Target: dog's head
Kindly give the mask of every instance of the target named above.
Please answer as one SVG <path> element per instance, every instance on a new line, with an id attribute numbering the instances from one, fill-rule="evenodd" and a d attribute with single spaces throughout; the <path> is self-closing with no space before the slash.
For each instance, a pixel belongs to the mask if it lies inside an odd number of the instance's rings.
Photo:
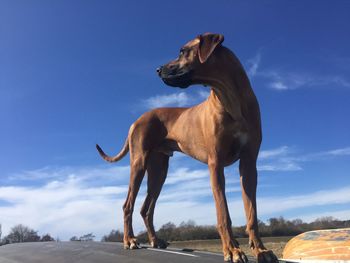
<path id="1" fill-rule="evenodd" d="M 212 60 L 212 55 L 217 48 L 222 43 L 224 39 L 223 35 L 210 33 L 204 33 L 206 34 L 200 35 L 183 46 L 180 50 L 179 56 L 174 60 L 164 65 L 157 69 L 158 74 L 167 85 L 175 87 L 186 88 L 193 84 L 206 84 L 198 82 L 195 77 L 198 71 Z"/>

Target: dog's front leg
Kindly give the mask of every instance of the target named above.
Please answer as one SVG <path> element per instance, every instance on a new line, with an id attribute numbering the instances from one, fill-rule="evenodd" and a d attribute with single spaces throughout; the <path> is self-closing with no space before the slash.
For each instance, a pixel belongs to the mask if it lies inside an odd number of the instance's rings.
<path id="1" fill-rule="evenodd" d="M 247 225 L 246 230 L 249 236 L 249 243 L 250 247 L 257 258 L 259 263 L 272 263 L 279 262 L 277 258 L 271 250 L 267 250 L 264 246 L 261 240 L 259 235 L 257 214 L 256 199 L 257 177 L 256 158 L 250 157 L 246 155 L 243 155 L 240 160 L 240 166 L 239 164 L 242 192 L 242 196 L 246 215 Z"/>
<path id="2" fill-rule="evenodd" d="M 217 226 L 219 234 L 220 234 L 223 248 L 224 260 L 231 262 L 244 263 L 248 262 L 248 260 L 244 253 L 241 250 L 237 241 L 233 237 L 232 229 L 231 225 L 231 221 L 229 213 L 225 193 L 225 187 L 224 166 L 220 165 L 217 159 L 209 160 L 208 164 L 210 172 L 210 180 L 214 198 L 216 207 L 217 217 Z"/>

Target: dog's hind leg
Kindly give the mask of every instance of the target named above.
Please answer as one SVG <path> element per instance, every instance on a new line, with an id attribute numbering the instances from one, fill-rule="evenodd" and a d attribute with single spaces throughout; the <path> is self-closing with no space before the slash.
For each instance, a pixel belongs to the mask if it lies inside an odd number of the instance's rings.
<path id="1" fill-rule="evenodd" d="M 124 247 L 132 249 L 138 248 L 136 239 L 135 239 L 132 227 L 132 215 L 136 198 L 147 167 L 147 163 L 153 159 L 152 155 L 153 151 L 162 141 L 166 135 L 166 131 L 164 126 L 154 111 L 152 111 L 142 115 L 130 128 L 128 137 L 129 139 L 130 163 L 130 179 L 128 195 L 125 203 L 123 207 L 124 213 Z"/>
<path id="2" fill-rule="evenodd" d="M 157 238 L 154 228 L 153 221 L 153 217 L 154 213 L 155 205 L 164 183 L 167 175 L 168 168 L 169 156 L 159 152 L 152 152 L 149 156 L 147 163 L 147 172 L 148 176 L 147 183 L 148 188 L 147 191 L 147 195 L 143 205 L 141 209 L 141 214 L 145 223 L 147 229 L 149 241 L 152 247 L 159 248 L 166 248 L 168 244 L 167 242 Z"/>
<path id="3" fill-rule="evenodd" d="M 146 164 L 146 154 L 139 154 L 135 157 L 134 154 L 131 154 L 130 169 L 130 180 L 128 192 L 126 200 L 123 206 L 124 216 L 124 249 L 134 249 L 138 248 L 138 244 L 133 232 L 132 223 L 132 216 L 134 208 L 135 201 L 142 181 L 144 177 Z"/>

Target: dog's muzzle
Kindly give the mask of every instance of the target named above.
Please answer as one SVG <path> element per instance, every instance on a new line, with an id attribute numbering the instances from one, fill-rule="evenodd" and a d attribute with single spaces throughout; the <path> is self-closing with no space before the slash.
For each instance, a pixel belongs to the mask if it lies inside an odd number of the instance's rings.
<path id="1" fill-rule="evenodd" d="M 182 70 L 178 70 L 178 68 L 161 66 L 156 70 L 159 76 L 163 81 L 166 84 L 173 87 L 187 88 L 191 83 L 192 70 L 186 71 Z"/>

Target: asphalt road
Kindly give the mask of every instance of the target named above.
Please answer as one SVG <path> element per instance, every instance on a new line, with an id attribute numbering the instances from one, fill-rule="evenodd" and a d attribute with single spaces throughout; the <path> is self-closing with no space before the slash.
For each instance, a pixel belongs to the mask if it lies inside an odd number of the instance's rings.
<path id="1" fill-rule="evenodd" d="M 216 253 L 211 253 L 195 251 L 191 251 L 172 249 L 154 249 L 146 247 L 135 250 L 124 250 L 121 243 L 79 242 L 38 242 L 36 243 L 29 243 L 11 244 L 0 247 L 0 262 L 3 263 L 88 263 L 156 263 L 194 263 L 198 262 L 205 263 L 223 263 L 223 255 Z M 253 259 L 249 262 L 256 262 Z"/>

